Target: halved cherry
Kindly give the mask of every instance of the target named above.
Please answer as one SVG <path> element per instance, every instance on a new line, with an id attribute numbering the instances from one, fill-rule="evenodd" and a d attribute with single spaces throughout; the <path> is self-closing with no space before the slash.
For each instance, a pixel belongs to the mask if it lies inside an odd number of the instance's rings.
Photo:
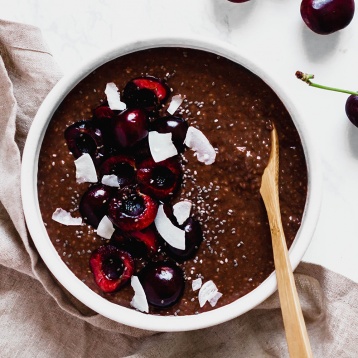
<path id="1" fill-rule="evenodd" d="M 145 76 L 132 79 L 132 80 L 127 83 L 123 91 L 123 100 L 129 108 L 143 108 L 150 111 L 156 108 L 162 104 L 166 101 L 170 94 L 170 88 L 161 80 L 155 77 L 151 76 Z"/>
<path id="2" fill-rule="evenodd" d="M 133 257 L 140 258 L 150 256 L 157 252 L 158 248 L 158 244 L 157 235 L 153 228 L 149 226 L 141 231 L 123 232 L 116 230 L 113 235 L 111 239 L 113 244 L 126 251 L 130 253 Z"/>
<path id="3" fill-rule="evenodd" d="M 97 228 L 100 221 L 107 213 L 108 204 L 113 192 L 113 188 L 100 184 L 96 184 L 89 187 L 82 197 L 79 206 L 79 210 L 84 221 L 89 224 L 94 228 Z"/>
<path id="4" fill-rule="evenodd" d="M 119 187 L 123 187 L 134 183 L 136 174 L 135 162 L 133 158 L 128 156 L 122 155 L 117 155 L 109 158 L 105 160 L 102 164 L 99 169 L 99 175 L 100 181 L 104 175 L 116 175 L 118 181 Z"/>
<path id="5" fill-rule="evenodd" d="M 137 231 L 145 228 L 152 224 L 156 216 L 158 208 L 158 203 L 152 197 L 140 192 L 136 186 L 127 186 L 117 192 L 117 194 L 109 201 L 108 212 L 108 216 L 115 226 L 124 231 Z"/>
<path id="6" fill-rule="evenodd" d="M 130 278 L 133 274 L 134 270 L 134 263 L 131 255 L 127 252 L 123 251 L 112 245 L 104 245 L 101 246 L 93 252 L 90 258 L 90 267 L 96 283 L 102 291 L 108 293 L 116 291 L 124 285 Z"/>
<path id="7" fill-rule="evenodd" d="M 181 182 L 181 167 L 177 157 L 172 157 L 160 162 L 155 162 L 151 157 L 144 160 L 137 165 L 137 180 L 143 193 L 145 193 L 154 197 L 159 200 L 165 200 L 173 196 L 176 191 L 179 187 Z"/>
<path id="8" fill-rule="evenodd" d="M 91 120 L 82 120 L 75 123 L 66 128 L 64 134 L 69 150 L 73 154 L 75 158 L 79 158 L 82 154 L 86 153 L 90 154 L 94 161 L 99 161 L 103 157 L 104 153 L 103 142 L 103 138 L 101 130 L 95 126 Z"/>

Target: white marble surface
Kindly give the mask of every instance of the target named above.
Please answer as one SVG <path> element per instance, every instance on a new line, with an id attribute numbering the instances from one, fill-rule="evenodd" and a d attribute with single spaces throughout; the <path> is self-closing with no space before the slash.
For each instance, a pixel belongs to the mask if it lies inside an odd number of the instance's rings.
<path id="1" fill-rule="evenodd" d="M 322 91 L 309 87 L 294 78 L 295 70 L 314 73 L 318 82 L 354 90 L 358 88 L 358 12 L 348 28 L 328 36 L 321 36 L 313 33 L 304 25 L 299 12 L 300 0 L 255 0 L 242 4 L 234 4 L 224 0 L 85 0 L 0 0 L 1 18 L 36 25 L 41 29 L 51 51 L 65 74 L 101 50 L 145 35 L 168 34 L 174 35 L 187 34 L 200 35 L 232 43 L 248 55 L 253 56 L 291 92 L 295 94 L 296 104 L 301 106 L 321 157 L 323 170 L 323 199 L 321 213 L 316 232 L 303 260 L 320 264 L 358 282 L 358 130 L 347 120 L 344 109 L 346 95 Z"/>

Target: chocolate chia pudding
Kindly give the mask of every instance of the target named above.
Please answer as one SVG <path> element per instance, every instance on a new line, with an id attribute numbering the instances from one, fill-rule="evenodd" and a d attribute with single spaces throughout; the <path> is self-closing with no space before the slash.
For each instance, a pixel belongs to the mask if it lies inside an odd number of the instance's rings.
<path id="1" fill-rule="evenodd" d="M 278 130 L 280 146 L 280 200 L 283 225 L 288 246 L 292 244 L 300 225 L 306 200 L 307 184 L 307 170 L 303 150 L 298 133 L 289 114 L 275 93 L 259 78 L 243 67 L 227 59 L 203 51 L 180 48 L 157 48 L 132 53 L 109 62 L 94 71 L 73 88 L 55 112 L 47 130 L 40 152 L 38 176 L 39 201 L 43 219 L 50 238 L 59 255 L 74 274 L 94 291 L 108 300 L 130 308 L 134 293 L 129 276 L 138 276 L 145 289 L 146 276 L 140 273 L 154 262 L 168 260 L 183 273 L 183 287 L 180 279 L 177 297 L 168 305 L 149 304 L 149 313 L 164 315 L 189 315 L 211 310 L 230 303 L 253 290 L 265 280 L 274 270 L 270 231 L 264 205 L 259 192 L 261 178 L 270 154 L 270 133 L 273 122 Z M 115 156 L 120 156 L 124 181 L 104 194 L 103 200 L 109 211 L 122 205 L 110 197 L 125 189 L 128 197 L 138 186 L 146 195 L 131 204 L 130 210 L 137 210 L 147 196 L 155 217 L 161 208 L 174 225 L 196 240 L 192 254 L 181 259 L 179 249 L 171 249 L 170 244 L 160 236 L 152 217 L 143 227 L 129 226 L 117 227 L 123 222 L 108 214 L 115 230 L 111 238 L 104 238 L 96 233 L 97 222 L 91 225 L 83 213 L 83 199 L 92 188 L 102 187 L 101 180 L 104 161 Z M 153 109 L 146 103 L 145 111 L 149 125 L 134 145 L 122 145 L 106 152 L 102 150 L 106 130 L 113 136 L 123 135 L 106 127 L 98 133 L 96 123 L 102 119 L 112 124 L 122 111 L 117 109 L 107 112 L 110 101 L 105 92 L 108 83 L 114 83 L 121 94 L 121 101 L 130 103 L 132 97 L 123 95 L 123 89 L 136 78 L 156 80 L 169 90 L 166 99 L 156 92 L 160 107 Z M 181 106 L 175 109 L 174 116 L 185 123 L 186 128 L 197 128 L 207 139 L 217 157 L 209 164 L 199 160 L 199 154 L 181 143 L 174 143 L 179 153 L 164 160 L 159 177 L 174 176 L 168 190 L 173 189 L 169 196 L 163 197 L 146 188 L 138 173 L 145 173 L 155 166 L 148 143 L 148 134 L 153 128 L 161 134 L 160 126 L 156 125 L 160 119 L 169 117 L 168 108 L 179 97 Z M 80 182 L 76 179 L 75 153 L 69 146 L 69 127 L 78 131 L 82 124 L 87 132 L 97 139 L 96 156 L 92 158 L 97 169 L 98 183 Z M 113 260 L 104 264 L 104 280 L 115 281 L 126 272 L 128 281 L 117 289 L 104 290 L 95 278 L 97 272 L 95 266 L 101 258 L 101 248 L 109 245 L 122 253 L 122 261 L 112 268 Z M 192 281 L 205 283 L 211 280 L 219 293 L 214 302 L 207 302 L 200 307 L 198 296 L 199 289 L 193 290 Z M 168 208 L 185 200 L 191 204 L 189 219 L 180 225 Z M 53 219 L 53 213 L 61 207 L 73 217 L 85 219 L 78 225 L 64 225 Z M 133 232 L 146 232 L 150 230 L 151 241 L 139 239 Z M 152 88 L 146 88 L 142 101 L 153 95 Z M 135 175 L 139 178 L 135 184 L 131 182 L 128 190 L 126 180 L 131 181 Z M 181 170 L 176 178 L 176 167 Z"/>

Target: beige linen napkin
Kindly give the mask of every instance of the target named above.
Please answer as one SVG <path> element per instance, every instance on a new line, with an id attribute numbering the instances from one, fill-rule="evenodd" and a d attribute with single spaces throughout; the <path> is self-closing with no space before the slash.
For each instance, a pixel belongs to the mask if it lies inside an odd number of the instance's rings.
<path id="1" fill-rule="evenodd" d="M 172 333 L 154 333 L 128 327 L 104 318 L 82 305 L 57 283 L 41 260 L 27 232 L 21 206 L 20 189 L 20 166 L 22 150 L 30 124 L 41 102 L 60 77 L 60 73 L 42 38 L 40 31 L 35 27 L 0 20 L 0 91 L 1 95 L 0 132 L 0 352 L 1 358 L 18 357 L 214 357 L 288 357 L 287 349 L 277 293 L 272 296 L 257 308 L 231 321 L 218 326 L 192 332 Z M 319 266 L 302 262 L 294 273 L 313 351 L 315 357 L 358 357 L 358 284 Z"/>

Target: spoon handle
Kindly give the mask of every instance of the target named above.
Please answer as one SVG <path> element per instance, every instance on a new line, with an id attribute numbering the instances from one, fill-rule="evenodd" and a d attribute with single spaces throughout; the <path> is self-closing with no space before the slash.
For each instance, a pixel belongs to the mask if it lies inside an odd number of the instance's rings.
<path id="1" fill-rule="evenodd" d="M 262 185 L 260 191 L 266 207 L 271 233 L 275 268 L 277 280 L 279 296 L 289 353 L 291 358 L 304 358 L 312 357 L 312 353 L 308 336 L 300 304 L 293 275 L 281 219 L 281 215 L 279 203 L 278 176 L 279 161 L 278 148 L 278 139 L 275 127 L 272 131 L 271 145 L 272 149 L 269 164 L 265 170 Z"/>

